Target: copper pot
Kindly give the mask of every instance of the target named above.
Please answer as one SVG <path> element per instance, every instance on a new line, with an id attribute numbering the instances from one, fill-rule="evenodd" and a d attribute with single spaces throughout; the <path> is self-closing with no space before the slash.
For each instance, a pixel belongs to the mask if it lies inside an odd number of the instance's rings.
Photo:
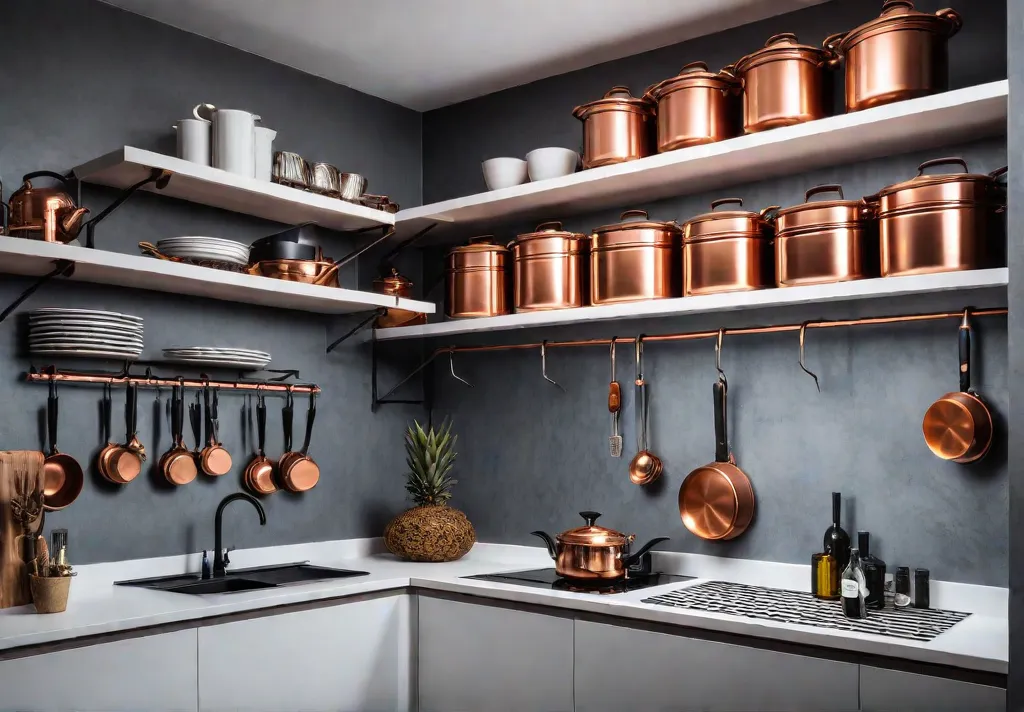
<path id="1" fill-rule="evenodd" d="M 616 86 L 607 92 L 603 98 L 577 107 L 573 111 L 573 116 L 584 122 L 584 143 L 583 168 L 587 169 L 634 160 L 650 155 L 655 109 L 653 102 L 647 97 L 633 97 L 628 87 Z"/>
<path id="2" fill-rule="evenodd" d="M 628 535 L 594 524 L 601 514 L 591 511 L 579 512 L 587 525 L 563 532 L 554 539 L 545 532 L 535 531 L 530 533 L 544 540 L 549 553 L 556 563 L 556 573 L 560 576 L 577 580 L 606 581 L 625 578 L 629 567 L 639 561 L 642 556 L 659 543 L 667 541 L 669 537 L 658 537 L 651 540 L 634 552 L 630 552 L 630 546 L 636 535 Z"/>
<path id="3" fill-rule="evenodd" d="M 1005 186 L 996 179 L 1006 171 L 1005 166 L 988 174 L 970 174 L 965 160 L 953 157 L 930 160 L 920 164 L 916 178 L 884 188 L 877 195 L 866 198 L 878 207 L 882 276 L 920 274 L 981 268 L 1005 263 L 1003 225 L 997 214 L 1005 209 Z M 964 173 L 924 174 L 927 168 L 942 165 L 960 165 Z"/>
<path id="4" fill-rule="evenodd" d="M 587 239 L 585 235 L 563 230 L 560 221 L 550 221 L 537 226 L 535 232 L 518 235 L 512 246 L 514 261 L 514 306 L 516 312 L 523 312 L 582 307 L 586 304 L 586 263 L 584 259 Z"/>
<path id="5" fill-rule="evenodd" d="M 278 259 L 274 260 L 264 260 L 249 266 L 246 271 L 250 274 L 278 279 L 291 282 L 297 282 L 321 286 L 338 287 L 338 270 L 336 264 L 328 260 L 303 260 Z"/>
<path id="6" fill-rule="evenodd" d="M 619 216 L 623 222 L 596 228 L 591 236 L 590 273 L 590 302 L 595 305 L 677 297 L 681 296 L 681 227 L 674 222 L 650 221 L 644 210 L 627 210 Z"/>
<path id="7" fill-rule="evenodd" d="M 446 314 L 447 318 L 486 317 L 509 314 L 509 304 L 507 277 L 509 249 L 492 241 L 493 235 L 471 239 L 470 244 L 453 248 L 448 254 L 446 260 L 447 295 Z"/>
<path id="8" fill-rule="evenodd" d="M 657 151 L 664 152 L 686 147 L 714 142 L 739 135 L 739 98 L 742 83 L 729 71 L 711 72 L 705 62 L 694 62 L 684 66 L 676 76 L 649 87 L 646 94 L 657 106 Z"/>
<path id="9" fill-rule="evenodd" d="M 948 85 L 948 40 L 962 28 L 962 17 L 952 9 L 942 9 L 933 14 L 916 11 L 913 2 L 906 0 L 884 0 L 880 16 L 848 32 L 831 36 L 825 40 L 826 46 L 837 51 L 845 60 L 845 99 L 847 111 L 855 111 L 897 101 L 945 91 Z"/>
<path id="10" fill-rule="evenodd" d="M 38 171 L 23 176 L 23 185 L 9 197 L 9 211 L 8 234 L 12 236 L 55 242 L 66 243 L 76 239 L 83 225 L 88 209 L 77 207 L 71 195 L 70 182 L 63 175 L 49 171 Z M 59 187 L 35 187 L 31 181 L 42 177 L 52 178 L 60 183 Z"/>
<path id="11" fill-rule="evenodd" d="M 373 291 L 379 293 L 397 297 L 409 299 L 413 298 L 413 282 L 400 274 L 397 269 L 392 267 L 390 275 L 375 279 L 373 283 Z M 409 310 L 394 308 L 388 308 L 384 314 L 375 320 L 374 328 L 384 328 L 425 324 L 427 320 L 426 314 Z"/>
<path id="12" fill-rule="evenodd" d="M 845 200 L 840 184 L 827 184 L 808 189 L 805 194 L 805 203 L 777 211 L 776 220 L 775 257 L 775 276 L 777 287 L 850 281 L 878 275 L 878 244 L 874 228 L 874 209 L 864 200 Z M 839 193 L 839 200 L 809 202 L 812 196 L 828 192 Z"/>
<path id="13" fill-rule="evenodd" d="M 815 120 L 828 116 L 827 70 L 837 66 L 839 59 L 831 49 L 798 44 L 796 34 L 782 33 L 769 38 L 764 48 L 744 57 L 737 62 L 733 70 L 743 83 L 743 124 L 745 134 Z"/>
<path id="14" fill-rule="evenodd" d="M 723 198 L 711 203 L 711 212 L 700 215 L 686 222 L 683 227 L 683 295 L 688 296 L 765 288 L 774 284 L 772 238 L 774 234 L 773 213 L 779 206 L 770 206 L 759 212 L 741 211 L 714 212 L 719 205 L 734 204 L 743 205 L 740 198 Z"/>

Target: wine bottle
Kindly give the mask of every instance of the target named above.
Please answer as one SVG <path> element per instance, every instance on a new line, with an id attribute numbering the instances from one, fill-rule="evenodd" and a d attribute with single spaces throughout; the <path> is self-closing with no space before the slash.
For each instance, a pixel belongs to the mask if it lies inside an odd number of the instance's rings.
<path id="1" fill-rule="evenodd" d="M 868 591 L 866 598 L 867 608 L 878 609 L 884 608 L 885 600 L 884 584 L 886 571 L 886 565 L 884 561 L 870 554 L 869 541 L 869 531 L 858 531 L 858 546 L 861 557 L 861 562 L 865 577 Z"/>
<path id="2" fill-rule="evenodd" d="M 842 575 L 841 586 L 842 605 L 844 614 L 849 618 L 867 618 L 867 610 L 865 600 L 867 589 L 864 573 L 861 565 L 859 552 L 857 548 L 853 548 L 850 553 L 850 558 L 847 566 Z"/>
<path id="3" fill-rule="evenodd" d="M 851 543 L 849 535 L 840 525 L 841 502 L 841 492 L 832 492 L 832 525 L 825 531 L 823 542 L 823 551 L 835 557 L 839 571 L 844 571 L 849 560 Z"/>

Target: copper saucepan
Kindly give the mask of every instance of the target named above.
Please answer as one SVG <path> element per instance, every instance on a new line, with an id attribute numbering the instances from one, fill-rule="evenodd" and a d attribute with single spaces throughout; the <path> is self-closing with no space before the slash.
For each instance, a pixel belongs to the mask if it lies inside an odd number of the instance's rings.
<path id="1" fill-rule="evenodd" d="M 267 413 L 265 400 L 262 393 L 257 391 L 257 419 L 258 449 L 256 457 L 250 462 L 245 471 L 244 482 L 250 490 L 259 495 L 267 495 L 276 492 L 278 488 L 273 479 L 274 466 L 272 461 L 266 456 L 265 447 Z"/>
<path id="2" fill-rule="evenodd" d="M 947 393 L 929 407 L 925 414 L 922 427 L 925 440 L 930 450 L 939 458 L 963 464 L 973 462 L 983 457 L 990 449 L 993 437 L 993 420 L 989 408 L 971 389 L 970 365 L 971 331 L 969 320 L 969 310 L 965 309 L 958 333 L 960 388 L 958 392 Z"/>
<path id="3" fill-rule="evenodd" d="M 232 466 L 232 460 L 229 452 L 224 448 L 219 439 L 218 400 L 218 395 L 215 389 L 211 397 L 210 389 L 208 385 L 204 390 L 204 403 L 206 415 L 207 444 L 200 453 L 200 461 L 203 472 L 211 476 L 221 476 L 227 474 Z"/>
<path id="4" fill-rule="evenodd" d="M 303 492 L 313 488 L 317 484 L 320 474 L 319 466 L 315 462 L 308 454 L 314 420 L 316 415 L 315 394 L 311 391 L 307 413 L 304 443 L 301 450 L 294 452 L 289 452 L 282 456 L 280 470 L 280 477 L 285 488 L 292 492 Z"/>
<path id="5" fill-rule="evenodd" d="M 126 484 L 136 478 L 141 473 L 142 465 L 146 458 L 145 449 L 137 435 L 137 386 L 130 383 L 126 386 L 125 416 L 126 420 L 126 442 L 122 446 L 110 443 L 99 453 L 99 470 L 104 477 L 115 484 Z"/>
<path id="6" fill-rule="evenodd" d="M 601 513 L 588 511 L 578 513 L 586 520 L 586 525 L 563 532 L 554 539 L 544 531 L 535 531 L 530 533 L 543 539 L 550 555 L 556 561 L 556 574 L 566 578 L 583 581 L 604 582 L 626 578 L 629 567 L 639 561 L 642 556 L 659 543 L 667 541 L 669 537 L 658 537 L 651 540 L 634 552 L 630 552 L 630 545 L 636 539 L 634 534 L 627 535 L 595 524 Z"/>
<path id="7" fill-rule="evenodd" d="M 679 513 L 686 528 L 699 537 L 706 540 L 728 540 L 740 536 L 749 526 L 755 511 L 755 496 L 749 478 L 736 464 L 729 447 L 727 431 L 727 381 L 721 375 L 714 385 L 714 405 L 716 448 L 715 461 L 694 470 L 687 476 L 679 490 L 678 501 Z"/>
<path id="8" fill-rule="evenodd" d="M 377 245 L 394 235 L 394 228 L 388 228 L 380 237 L 357 249 L 339 260 L 333 261 L 323 257 L 321 249 L 317 248 L 317 260 L 299 260 L 289 259 L 263 260 L 249 266 L 246 270 L 249 274 L 322 286 L 339 286 L 338 275 L 339 269 Z"/>
<path id="9" fill-rule="evenodd" d="M 46 511 L 55 511 L 63 509 L 72 503 L 81 492 L 84 481 L 84 474 L 81 466 L 73 456 L 59 452 L 57 448 L 58 401 L 55 379 L 51 379 L 49 384 L 50 388 L 47 404 L 48 454 L 44 462 L 43 502 Z"/>
<path id="10" fill-rule="evenodd" d="M 171 417 L 172 443 L 170 448 L 162 456 L 159 463 L 160 469 L 166 480 L 170 483 L 176 485 L 182 485 L 187 484 L 195 479 L 198 471 L 192 454 L 184 444 L 183 439 L 184 403 L 184 389 L 180 386 L 174 386 L 172 390 Z"/>

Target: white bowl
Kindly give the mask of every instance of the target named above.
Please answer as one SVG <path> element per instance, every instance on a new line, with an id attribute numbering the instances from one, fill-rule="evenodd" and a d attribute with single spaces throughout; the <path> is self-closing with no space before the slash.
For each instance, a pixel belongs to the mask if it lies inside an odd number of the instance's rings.
<path id="1" fill-rule="evenodd" d="M 482 163 L 484 177 L 488 190 L 496 190 L 522 184 L 528 180 L 527 162 L 517 158 L 507 157 L 500 157 L 486 160 Z"/>
<path id="2" fill-rule="evenodd" d="M 557 147 L 537 148 L 526 155 L 529 177 L 532 182 L 565 176 L 575 172 L 579 157 L 577 153 L 569 149 Z"/>

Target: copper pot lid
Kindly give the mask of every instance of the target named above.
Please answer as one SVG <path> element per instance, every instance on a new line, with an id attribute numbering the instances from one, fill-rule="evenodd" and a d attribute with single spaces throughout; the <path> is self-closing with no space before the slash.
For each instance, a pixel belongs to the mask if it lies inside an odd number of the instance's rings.
<path id="1" fill-rule="evenodd" d="M 581 120 L 585 120 L 592 114 L 604 111 L 626 111 L 643 115 L 653 115 L 655 110 L 653 102 L 645 96 L 635 98 L 631 93 L 629 87 L 621 85 L 612 88 L 600 99 L 578 106 L 573 111 L 573 116 Z"/>
<path id="2" fill-rule="evenodd" d="M 554 255 L 560 256 L 577 254 L 583 249 L 587 236 L 562 229 L 562 223 L 558 221 L 550 221 L 538 225 L 535 232 L 518 235 L 516 239 L 511 243 L 516 260 Z"/>
<path id="3" fill-rule="evenodd" d="M 480 252 L 486 252 L 505 253 L 509 250 L 503 245 L 498 243 L 494 235 L 485 235 L 471 238 L 468 244 L 454 247 L 449 251 L 448 255 Z"/>
<path id="4" fill-rule="evenodd" d="M 769 206 L 758 212 L 738 210 L 716 211 L 719 205 L 736 204 L 742 207 L 743 201 L 739 198 L 723 198 L 711 202 L 711 211 L 692 218 L 684 224 L 684 242 L 694 242 L 726 236 L 741 236 L 771 239 L 771 234 L 765 232 L 770 220 L 774 220 L 774 213 L 779 206 Z"/>
<path id="5" fill-rule="evenodd" d="M 800 44 L 796 35 L 792 33 L 782 33 L 770 37 L 763 48 L 743 57 L 735 65 L 735 72 L 738 76 L 764 63 L 782 60 L 800 60 L 807 61 L 820 65 L 836 58 L 833 51 L 826 47 L 818 47 Z"/>
<path id="6" fill-rule="evenodd" d="M 486 235 L 473 238 L 465 245 L 455 247 L 447 254 L 447 269 L 451 271 L 474 270 L 480 269 L 487 270 L 498 270 L 503 269 L 510 251 L 506 246 L 496 243 L 493 235 Z"/>
<path id="7" fill-rule="evenodd" d="M 834 36 L 825 41 L 834 47 L 837 40 L 842 37 L 838 44 L 839 51 L 845 53 L 853 46 L 875 35 L 891 31 L 912 30 L 926 31 L 952 38 L 962 27 L 962 17 L 955 11 L 949 8 L 941 9 L 933 14 L 916 10 L 911 0 L 885 0 L 882 6 L 882 12 L 878 17 L 850 31 L 843 36 Z"/>
<path id="8" fill-rule="evenodd" d="M 585 235 L 563 229 L 561 221 L 548 221 L 538 225 L 534 232 L 517 235 L 513 244 L 517 244 L 536 239 L 558 237 L 576 240 L 585 238 Z"/>
<path id="9" fill-rule="evenodd" d="M 879 198 L 909 189 L 918 188 L 950 183 L 974 183 L 995 184 L 998 177 L 1006 172 L 1006 168 L 1001 168 L 988 174 L 976 174 L 970 173 L 966 161 L 958 157 L 946 157 L 926 161 L 918 166 L 918 175 L 909 180 L 885 187 L 878 194 Z M 925 174 L 924 172 L 927 168 L 939 165 L 960 165 L 963 169 L 963 173 L 947 173 Z"/>
<path id="10" fill-rule="evenodd" d="M 374 284 L 383 288 L 384 293 L 389 294 L 396 294 L 405 291 L 411 290 L 414 285 L 412 281 L 400 274 L 396 268 L 392 267 L 391 274 L 374 280 Z"/>
<path id="11" fill-rule="evenodd" d="M 710 71 L 708 65 L 701 61 L 686 64 L 676 76 L 664 80 L 653 85 L 646 91 L 645 95 L 656 101 L 669 94 L 682 89 L 704 87 L 724 91 L 736 89 L 740 86 L 740 82 L 732 73 L 728 67 L 716 72 Z"/>
<path id="12" fill-rule="evenodd" d="M 649 220 L 646 210 L 625 210 L 620 216 L 623 222 L 602 226 L 594 229 L 592 239 L 594 249 L 602 249 L 616 247 L 651 245 L 660 246 L 675 244 L 682 231 L 682 227 L 673 221 L 661 221 Z"/>
<path id="13" fill-rule="evenodd" d="M 792 229 L 811 227 L 843 226 L 859 222 L 870 217 L 873 211 L 863 199 L 853 200 L 845 199 L 841 184 L 823 184 L 805 191 L 805 203 L 778 210 L 776 214 L 776 227 L 779 234 Z M 811 197 L 823 193 L 838 193 L 840 199 L 811 201 Z"/>
<path id="14" fill-rule="evenodd" d="M 595 524 L 596 520 L 601 516 L 599 512 L 584 511 L 579 513 L 586 521 L 587 525 L 564 531 L 556 537 L 560 544 L 605 547 L 612 546 L 623 547 L 635 537 L 610 529 Z"/>

